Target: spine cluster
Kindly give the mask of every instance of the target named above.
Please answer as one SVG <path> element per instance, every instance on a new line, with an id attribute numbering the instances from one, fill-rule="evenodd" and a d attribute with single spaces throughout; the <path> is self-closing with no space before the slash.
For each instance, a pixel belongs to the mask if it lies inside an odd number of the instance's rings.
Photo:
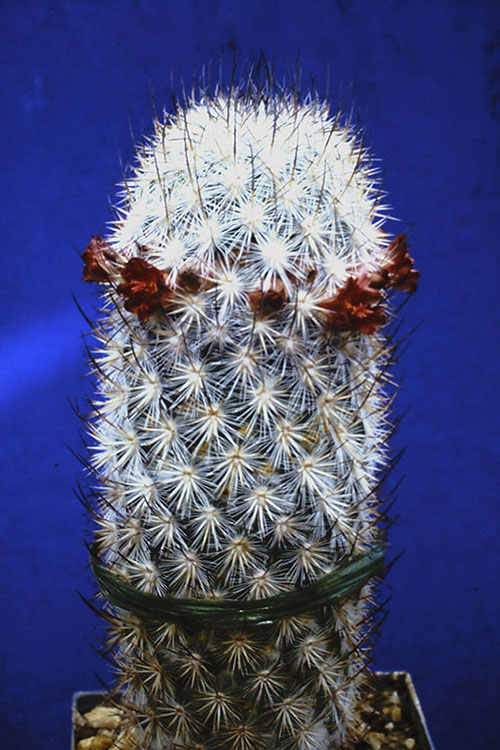
<path id="1" fill-rule="evenodd" d="M 140 590 L 152 594 L 205 599 L 261 599 L 303 587 L 370 548 L 379 535 L 381 473 L 387 466 L 388 398 L 384 390 L 391 353 L 382 329 L 389 319 L 388 296 L 392 289 L 414 291 L 418 279 L 403 235 L 390 242 L 383 229 L 384 212 L 374 171 L 356 133 L 315 100 L 233 93 L 193 101 L 156 127 L 139 153 L 136 168 L 124 187 L 118 219 L 106 240 L 94 237 L 84 254 L 86 280 L 103 284 L 105 302 L 94 332 L 99 344 L 91 359 L 98 386 L 89 423 L 96 555 L 111 571 Z M 165 621 L 147 621 L 105 603 L 109 649 L 116 665 L 117 685 L 140 748 L 171 750 L 260 750 L 321 750 L 350 747 L 362 730 L 359 712 L 373 612 L 372 585 L 366 585 L 355 598 L 255 628 L 191 628 Z"/>

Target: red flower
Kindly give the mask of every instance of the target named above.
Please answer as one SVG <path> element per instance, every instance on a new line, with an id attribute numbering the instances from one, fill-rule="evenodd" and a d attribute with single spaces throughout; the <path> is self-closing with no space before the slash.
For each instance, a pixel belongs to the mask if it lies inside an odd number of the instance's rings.
<path id="1" fill-rule="evenodd" d="M 383 267 L 382 272 L 386 278 L 387 286 L 399 290 L 409 292 L 415 292 L 419 281 L 420 273 L 413 268 L 414 261 L 409 254 L 406 234 L 401 234 L 394 239 L 387 248 L 388 257 L 388 261 Z"/>
<path id="2" fill-rule="evenodd" d="M 129 260 L 121 271 L 124 282 L 118 286 L 118 291 L 126 298 L 125 307 L 128 311 L 136 313 L 140 321 L 148 320 L 151 315 L 169 306 L 172 290 L 165 282 L 163 272 L 143 259 L 135 257 Z"/>
<path id="3" fill-rule="evenodd" d="M 379 274 L 364 274 L 357 278 L 350 277 L 339 291 L 335 297 L 328 298 L 321 303 L 320 307 L 327 312 L 326 325 L 329 330 L 337 332 L 345 332 L 350 331 L 371 334 L 387 322 L 386 316 L 381 304 L 382 299 L 381 290 L 381 278 Z"/>
<path id="4" fill-rule="evenodd" d="M 118 261 L 118 256 L 101 237 L 98 235 L 92 238 L 86 249 L 82 254 L 84 262 L 83 279 L 87 282 L 110 282 L 112 273 L 116 270 L 116 265 Z"/>
<path id="5" fill-rule="evenodd" d="M 252 311 L 263 316 L 267 316 L 279 311 L 287 301 L 287 296 L 284 284 L 281 279 L 274 280 L 270 289 L 266 291 L 260 290 L 255 290 L 247 293 L 247 294 Z"/>

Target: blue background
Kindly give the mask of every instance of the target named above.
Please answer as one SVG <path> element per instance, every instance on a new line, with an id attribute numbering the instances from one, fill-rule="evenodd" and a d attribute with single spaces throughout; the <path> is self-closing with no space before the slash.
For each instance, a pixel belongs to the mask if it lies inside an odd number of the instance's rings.
<path id="1" fill-rule="evenodd" d="M 437 749 L 469 750 L 500 747 L 498 717 L 499 682 L 498 483 L 499 452 L 498 257 L 499 215 L 500 13 L 493 2 L 290 0 L 211 0 L 97 0 L 30 2 L 4 0 L 0 13 L 3 104 L 1 122 L 1 294 L 2 358 L 0 387 L 2 487 L 0 579 L 2 678 L 0 741 L 9 749 L 69 747 L 71 692 L 99 687 L 97 673 L 108 679 L 107 667 L 92 648 L 101 625 L 75 593 L 92 594 L 92 584 L 82 537 L 88 521 L 72 493 L 81 471 L 66 444 L 79 451 L 78 424 L 67 397 L 83 400 L 90 391 L 80 334 L 86 327 L 71 299 L 72 291 L 92 317 L 96 308 L 95 288 L 82 284 L 80 254 L 93 233 L 105 231 L 121 166 L 132 158 L 130 126 L 137 137 L 151 128 L 151 86 L 159 106 L 170 105 L 170 77 L 190 83 L 195 63 L 227 61 L 235 48 L 241 56 L 262 50 L 281 72 L 299 56 L 305 83 L 311 75 L 323 95 L 329 70 L 329 101 L 351 104 L 384 168 L 385 184 L 402 231 L 407 229 L 422 278 L 420 289 L 405 308 L 406 331 L 421 323 L 401 361 L 398 411 L 412 405 L 394 441 L 394 449 L 408 445 L 398 469 L 406 476 L 394 511 L 400 516 L 391 536 L 394 552 L 405 551 L 390 575 L 392 607 L 374 656 L 377 667 L 412 672 Z"/>

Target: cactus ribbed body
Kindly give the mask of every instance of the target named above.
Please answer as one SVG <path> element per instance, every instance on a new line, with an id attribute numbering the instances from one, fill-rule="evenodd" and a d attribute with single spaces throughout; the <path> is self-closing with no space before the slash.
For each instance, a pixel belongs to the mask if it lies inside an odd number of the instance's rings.
<path id="1" fill-rule="evenodd" d="M 110 272 L 102 315 L 95 332 L 100 343 L 93 358 L 99 387 L 91 420 L 91 463 L 96 478 L 96 554 L 112 571 L 142 591 L 180 597 L 258 599 L 306 585 L 369 548 L 376 536 L 379 502 L 375 491 L 386 459 L 387 399 L 381 389 L 390 351 L 376 327 L 329 325 L 333 301 L 349 280 L 381 270 L 388 242 L 381 228 L 383 213 L 373 172 L 355 132 L 332 117 L 320 101 L 232 94 L 194 101 L 163 123 L 156 122 L 154 134 L 138 153 L 138 165 L 126 183 L 120 215 L 107 240 L 110 256 L 124 264 L 140 258 L 143 269 L 160 269 L 164 296 L 154 309 L 140 306 L 134 281 L 118 286 L 118 271 Z M 351 599 L 258 628 L 192 629 L 166 622 L 147 622 L 105 604 L 119 687 L 141 748 L 321 750 L 350 747 L 360 731 L 359 702 L 366 659 L 365 640 L 369 632 L 371 585 Z"/>

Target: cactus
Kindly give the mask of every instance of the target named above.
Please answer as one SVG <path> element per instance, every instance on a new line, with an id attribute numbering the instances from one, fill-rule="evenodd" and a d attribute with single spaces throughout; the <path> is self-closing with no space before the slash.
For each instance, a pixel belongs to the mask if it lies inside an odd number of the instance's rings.
<path id="1" fill-rule="evenodd" d="M 364 730 L 360 716 L 375 612 L 373 572 L 381 572 L 379 547 L 383 514 L 379 486 L 388 465 L 391 343 L 382 329 L 393 317 L 388 299 L 392 290 L 414 291 L 418 278 L 403 234 L 391 240 L 383 228 L 386 214 L 376 172 L 356 130 L 318 99 L 251 86 L 197 96 L 154 125 L 153 135 L 138 149 L 136 166 L 124 184 L 117 218 L 105 240 L 96 235 L 84 252 L 85 280 L 102 284 L 104 305 L 93 333 L 98 342 L 90 357 L 98 388 L 88 422 L 94 529 L 92 560 L 105 600 L 101 608 L 131 743 L 142 749 L 317 750 L 352 747 Z M 340 595 L 340 575 L 348 582 Z"/>

